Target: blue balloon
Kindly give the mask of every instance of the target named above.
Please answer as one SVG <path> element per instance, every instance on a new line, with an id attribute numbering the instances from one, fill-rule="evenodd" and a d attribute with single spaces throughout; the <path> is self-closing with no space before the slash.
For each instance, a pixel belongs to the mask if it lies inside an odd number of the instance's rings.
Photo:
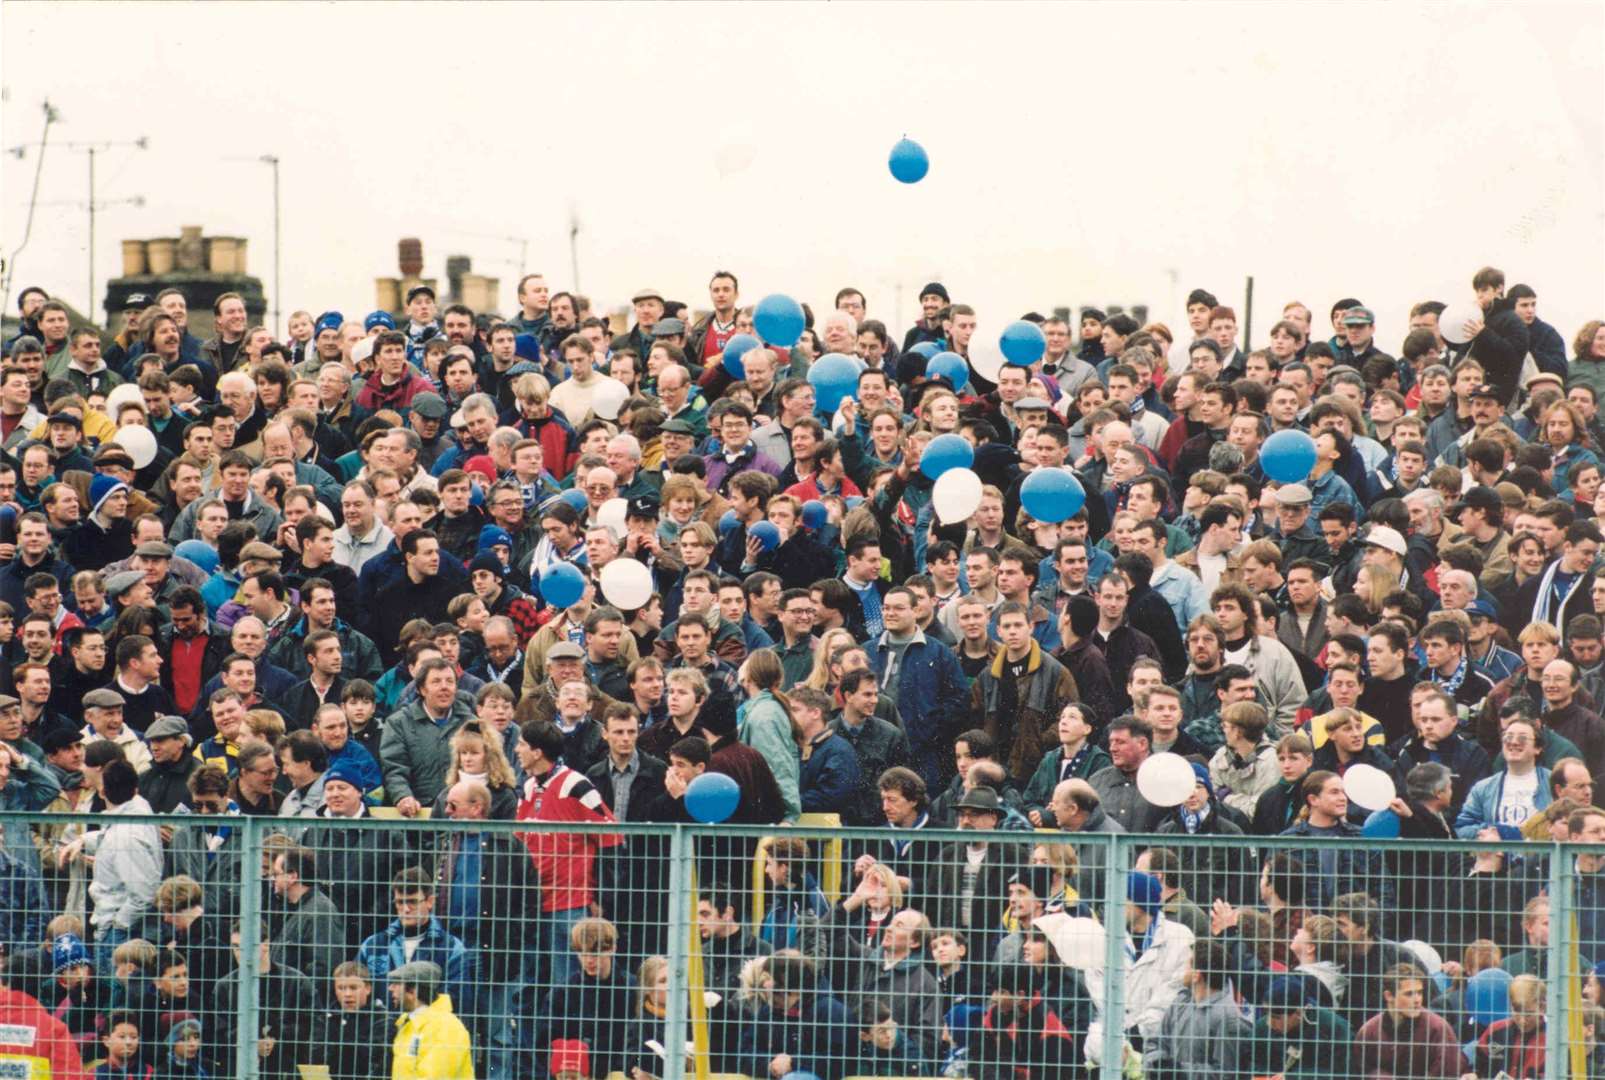
<path id="1" fill-rule="evenodd" d="M 175 555 L 186 559 L 208 573 L 216 571 L 219 560 L 218 552 L 199 538 L 182 541 L 175 549 Z"/>
<path id="2" fill-rule="evenodd" d="M 955 468 L 968 468 L 974 463 L 974 451 L 969 442 L 960 435 L 949 433 L 937 437 L 928 444 L 920 459 L 920 469 L 929 479 L 936 480 L 944 473 Z"/>
<path id="3" fill-rule="evenodd" d="M 584 573 L 572 563 L 562 562 L 550 566 L 541 573 L 539 579 L 539 590 L 542 597 L 548 604 L 560 608 L 566 608 L 575 604 L 583 597 L 587 583 Z"/>
<path id="4" fill-rule="evenodd" d="M 806 327 L 806 316 L 801 304 L 785 294 L 773 294 L 762 298 L 754 308 L 753 319 L 754 328 L 763 342 L 780 348 L 789 349 L 794 346 Z"/>
<path id="5" fill-rule="evenodd" d="M 921 145 L 904 137 L 894 145 L 889 156 L 888 164 L 892 175 L 899 181 L 906 184 L 917 183 L 927 175 L 929 167 L 928 155 Z"/>
<path id="6" fill-rule="evenodd" d="M 1508 988 L 1513 976 L 1501 968 L 1487 968 L 1468 979 L 1465 992 L 1465 1009 L 1480 1029 L 1509 1016 L 1509 1003 Z"/>
<path id="7" fill-rule="evenodd" d="M 584 493 L 577 489 L 567 489 L 560 494 L 559 499 L 569 505 L 578 512 L 583 515 L 587 513 L 589 508 L 589 503 Z"/>
<path id="8" fill-rule="evenodd" d="M 718 532 L 721 539 L 727 536 L 739 526 L 740 522 L 736 512 L 732 509 L 725 512 L 721 517 L 718 524 Z"/>
<path id="9" fill-rule="evenodd" d="M 748 528 L 748 536 L 758 540 L 763 551 L 768 552 L 773 551 L 781 543 L 781 536 L 778 527 L 770 521 L 764 520 L 755 523 Z"/>
<path id="10" fill-rule="evenodd" d="M 809 500 L 801 506 L 800 519 L 803 527 L 812 531 L 817 531 L 825 526 L 828 521 L 828 509 L 822 501 L 816 500 Z"/>
<path id="11" fill-rule="evenodd" d="M 1400 837 L 1402 830 L 1402 821 L 1393 810 L 1383 809 L 1370 814 L 1362 828 L 1362 835 L 1371 838 L 1391 839 Z"/>
<path id="12" fill-rule="evenodd" d="M 704 772 L 693 780 L 687 787 L 684 798 L 686 810 L 692 818 L 701 823 L 710 824 L 722 823 L 734 813 L 740 802 L 740 788 L 734 779 L 723 773 Z"/>
<path id="13" fill-rule="evenodd" d="M 1266 475 L 1280 484 L 1305 483 L 1316 464 L 1316 444 L 1313 438 L 1303 431 L 1289 429 L 1274 433 L 1265 441 L 1260 450 L 1260 462 Z"/>
<path id="14" fill-rule="evenodd" d="M 969 366 L 963 357 L 956 353 L 950 352 L 940 352 L 930 358 L 927 364 L 927 377 L 946 377 L 955 391 L 962 391 L 969 383 Z"/>
<path id="15" fill-rule="evenodd" d="M 834 413 L 843 398 L 852 397 L 856 391 L 859 369 L 855 359 L 844 355 L 832 353 L 822 357 L 809 368 L 807 376 L 809 382 L 815 389 L 817 411 L 826 414 Z"/>
<path id="16" fill-rule="evenodd" d="M 1086 500 L 1086 490 L 1072 473 L 1062 468 L 1038 468 L 1028 474 L 1020 488 L 1021 505 L 1034 520 L 1047 523 L 1057 523 L 1069 519 L 1082 509 Z"/>
<path id="17" fill-rule="evenodd" d="M 928 341 L 919 341 L 906 351 L 919 355 L 929 361 L 941 351 L 940 347 L 934 342 Z"/>
<path id="18" fill-rule="evenodd" d="M 761 342 L 754 336 L 742 333 L 734 335 L 727 343 L 722 354 L 724 369 L 736 380 L 744 379 L 744 366 L 742 359 L 746 352 L 761 346 Z"/>
<path id="19" fill-rule="evenodd" d="M 1045 333 L 1034 323 L 1023 319 L 1012 322 L 1005 327 L 1000 337 L 1000 348 L 1009 363 L 1019 366 L 1029 366 L 1042 358 L 1046 348 Z"/>

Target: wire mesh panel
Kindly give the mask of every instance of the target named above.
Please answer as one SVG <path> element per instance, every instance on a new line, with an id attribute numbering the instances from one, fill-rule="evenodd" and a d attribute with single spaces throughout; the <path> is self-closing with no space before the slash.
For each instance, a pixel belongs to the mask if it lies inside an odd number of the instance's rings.
<path id="1" fill-rule="evenodd" d="M 1605 856 L 1575 841 L 1605 841 L 1605 813 L 1581 810 L 1544 840 L 1468 842 L 1171 832 L 1149 836 L 1006 827 L 976 799 L 956 830 L 593 825 L 434 819 L 127 818 L 124 822 L 31 815 L 15 819 L 52 844 L 46 866 L 71 864 L 78 833 L 100 834 L 92 858 L 124 859 L 141 838 L 112 830 L 150 827 L 162 865 L 148 907 L 125 909 L 99 890 L 76 910 L 66 889 L 8 865 L 7 946 L 6 990 L 30 994 L 58 1021 L 83 1062 L 111 1075 L 262 1077 L 738 1077 L 958 1077 L 1017 1080 L 1088 1075 L 1136 1077 L 1583 1077 L 1599 1075 L 1600 987 L 1595 965 L 1605 960 Z"/>

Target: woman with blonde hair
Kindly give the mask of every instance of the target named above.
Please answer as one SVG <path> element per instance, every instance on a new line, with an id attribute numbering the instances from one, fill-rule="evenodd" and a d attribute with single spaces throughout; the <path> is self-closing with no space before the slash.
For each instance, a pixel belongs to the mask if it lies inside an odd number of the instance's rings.
<path id="1" fill-rule="evenodd" d="M 1380 616 L 1385 598 L 1399 588 L 1399 580 L 1382 567 L 1373 565 L 1367 565 L 1362 567 L 1354 587 L 1356 593 L 1373 616 Z"/>
<path id="2" fill-rule="evenodd" d="M 444 816 L 448 792 L 460 780 L 476 780 L 484 783 L 491 793 L 491 818 L 495 820 L 511 820 L 515 817 L 519 798 L 515 774 L 505 756 L 500 737 L 487 737 L 480 721 L 475 720 L 465 724 L 452 737 L 450 743 L 451 756 L 444 785 L 435 802 L 433 816 Z"/>
<path id="3" fill-rule="evenodd" d="M 814 651 L 814 661 L 812 670 L 802 684 L 813 688 L 833 693 L 835 687 L 835 681 L 830 670 L 830 659 L 835 650 L 844 645 L 857 645 L 856 638 L 845 628 L 838 627 L 827 631 L 821 635 Z"/>
<path id="4" fill-rule="evenodd" d="M 785 820 L 794 822 L 801 812 L 800 791 L 800 756 L 801 732 L 792 712 L 789 697 L 780 689 L 785 675 L 780 661 L 773 648 L 760 648 L 751 653 L 738 670 L 737 678 L 748 698 L 740 707 L 738 719 L 738 739 L 762 754 L 775 778 L 785 806 Z"/>
<path id="5" fill-rule="evenodd" d="M 638 1050 L 653 1041 L 664 1047 L 673 1045 L 665 1029 L 670 988 L 669 959 L 660 955 L 646 957 L 639 968 L 635 1007 L 629 1022 L 631 1033 L 625 1040 L 624 1045 Z M 637 1066 L 630 1066 L 630 1080 L 655 1080 L 654 1074 L 649 1073 Z"/>

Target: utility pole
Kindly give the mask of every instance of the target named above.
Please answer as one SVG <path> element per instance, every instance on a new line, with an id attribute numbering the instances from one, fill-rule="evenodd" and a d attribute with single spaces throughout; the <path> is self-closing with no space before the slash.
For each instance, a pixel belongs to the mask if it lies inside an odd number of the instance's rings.
<path id="1" fill-rule="evenodd" d="M 274 154 L 261 155 L 260 161 L 271 166 L 273 175 L 273 215 L 274 279 L 271 329 L 276 339 L 281 331 L 281 295 L 280 260 L 281 256 L 280 233 L 280 178 L 279 169 L 280 159 Z"/>
<path id="2" fill-rule="evenodd" d="M 572 288 L 575 293 L 580 293 L 579 261 L 578 257 L 577 240 L 580 230 L 580 224 L 576 210 L 571 207 L 569 217 L 569 241 L 571 260 L 571 272 Z"/>
<path id="3" fill-rule="evenodd" d="M 36 145 L 39 149 L 39 157 L 32 189 L 23 237 L 4 265 L 4 287 L 0 291 L 0 310 L 8 309 L 11 288 L 15 275 L 17 258 L 26 247 L 31 237 L 31 232 L 39 191 L 39 187 L 50 127 L 61 118 L 59 112 L 46 99 L 42 104 L 44 124 L 40 140 Z M 7 150 L 20 160 L 25 156 L 28 144 L 24 144 Z"/>
<path id="4" fill-rule="evenodd" d="M 143 150 L 148 149 L 148 138 L 143 136 L 136 139 L 123 141 L 105 140 L 56 143 L 61 149 L 86 152 L 88 167 L 87 189 L 88 237 L 88 293 L 84 314 L 92 318 L 96 309 L 95 234 L 97 209 L 113 205 L 130 205 L 141 206 L 145 203 L 142 197 L 120 200 L 115 203 L 98 203 L 96 197 L 96 180 L 95 171 L 97 154 L 116 148 L 132 148 Z M 28 146 L 39 146 L 42 164 L 45 142 L 43 137 L 38 144 L 25 144 L 10 148 L 10 152 L 19 158 L 24 157 Z M 47 134 L 50 121 L 60 117 L 47 105 Z"/>

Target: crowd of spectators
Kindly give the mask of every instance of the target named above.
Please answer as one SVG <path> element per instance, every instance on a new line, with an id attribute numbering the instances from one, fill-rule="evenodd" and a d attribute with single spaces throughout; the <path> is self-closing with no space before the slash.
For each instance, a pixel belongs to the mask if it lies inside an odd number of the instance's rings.
<path id="1" fill-rule="evenodd" d="M 1600 576 L 1605 325 L 1593 320 L 1566 343 L 1538 314 L 1538 292 L 1484 267 L 1463 297 L 1416 302 L 1383 351 L 1372 309 L 1338 299 L 1320 330 L 1308 305 L 1287 302 L 1261 348 L 1245 348 L 1234 310 L 1196 288 L 1176 329 L 1121 313 L 1033 314 L 1047 348 L 1032 364 L 990 363 L 974 309 L 928 283 L 917 322 L 898 335 L 849 287 L 787 348 L 759 346 L 726 363 L 731 338 L 755 330 L 734 273 L 713 274 L 705 310 L 641 289 L 623 326 L 530 274 L 506 319 L 410 289 L 402 313 L 294 312 L 283 340 L 224 293 L 210 339 L 192 337 L 182 289 L 133 296 L 114 335 L 80 326 L 41 288 L 24 289 L 0 384 L 0 810 L 93 813 L 92 820 L 6 818 L 0 855 L 0 1062 L 36 1056 L 57 1076 L 227 1078 L 249 1044 L 261 1076 L 510 1077 L 661 1076 L 671 990 L 667 836 L 574 827 L 694 821 L 686 794 L 706 772 L 738 782 L 733 824 L 794 827 L 757 842 L 712 836 L 696 850 L 696 924 L 713 1070 L 761 1078 L 943 1075 L 1040 1080 L 1103 1061 L 1107 932 L 1124 944 L 1122 1069 L 1151 1076 L 1536 1076 L 1545 1066 L 1549 953 L 1553 841 L 1605 843 L 1593 778 L 1605 770 L 1605 576 Z M 1605 859 L 1569 855 L 1591 1076 L 1605 957 Z M 944 521 L 920 457 L 948 433 L 968 442 L 982 493 L 972 515 Z M 1065 521 L 1034 520 L 1020 488 L 1041 469 L 1073 471 L 1088 499 Z M 1260 447 L 1288 429 L 1312 435 L 1316 462 L 1302 483 L 1267 477 Z M 1162 752 L 1189 760 L 1196 784 L 1181 805 L 1156 805 L 1138 773 Z M 1123 926 L 1110 925 L 1106 833 L 1155 834 L 1124 877 Z M 826 353 L 859 358 L 856 392 L 822 411 L 808 371 Z M 1389 774 L 1397 797 L 1361 808 L 1344 782 L 1356 765 Z M 623 607 L 609 565 L 644 566 L 653 590 Z M 244 815 L 272 819 L 260 869 L 241 859 Z M 555 606 L 543 586 L 562 565 L 581 570 L 580 595 Z M 937 351 L 966 359 L 966 382 L 927 373 Z M 885 831 L 872 843 L 810 831 L 826 822 Z M 453 820 L 451 828 L 353 826 L 367 818 Z M 249 1009 L 241 936 L 260 942 Z M 1408 845 L 1342 842 L 1382 833 L 1380 810 Z M 1508 1002 L 1498 1017 L 1479 1006 L 1491 978 Z M 39 1033 L 32 1050 L 6 1046 L 22 1025 Z M 518 833 L 472 822 L 539 822 Z"/>

